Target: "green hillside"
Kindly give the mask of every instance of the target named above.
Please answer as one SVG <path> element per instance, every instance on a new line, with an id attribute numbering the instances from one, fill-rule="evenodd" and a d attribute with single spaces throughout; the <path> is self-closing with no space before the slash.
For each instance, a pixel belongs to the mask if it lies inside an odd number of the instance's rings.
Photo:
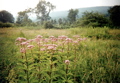
<path id="1" fill-rule="evenodd" d="M 109 14 L 107 12 L 110 7 L 113 7 L 111 6 L 99 6 L 95 7 L 90 7 L 82 8 L 78 8 L 79 12 L 78 16 L 79 15 L 78 17 L 81 18 L 82 17 L 82 13 L 86 11 L 91 12 L 92 11 L 99 12 L 105 14 Z M 50 15 L 53 19 L 66 18 L 68 14 L 68 10 L 64 11 L 59 11 L 51 12 Z"/>

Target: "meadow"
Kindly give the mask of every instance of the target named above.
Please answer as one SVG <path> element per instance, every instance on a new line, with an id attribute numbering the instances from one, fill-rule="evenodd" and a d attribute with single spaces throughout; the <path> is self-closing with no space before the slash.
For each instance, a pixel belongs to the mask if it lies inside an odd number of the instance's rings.
<path id="1" fill-rule="evenodd" d="M 0 82 L 3 83 L 120 83 L 120 30 L 118 29 L 110 29 L 107 27 L 100 28 L 100 27 L 95 28 L 91 27 L 87 28 L 81 27 L 72 28 L 68 29 L 39 29 L 37 26 L 36 28 L 30 27 L 26 27 L 28 28 L 22 27 L 17 28 L 13 27 L 15 28 L 0 28 Z"/>

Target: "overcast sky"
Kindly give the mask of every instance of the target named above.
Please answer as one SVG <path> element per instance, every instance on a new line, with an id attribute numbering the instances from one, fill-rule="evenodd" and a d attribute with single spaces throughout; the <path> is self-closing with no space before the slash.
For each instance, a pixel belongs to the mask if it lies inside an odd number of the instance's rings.
<path id="1" fill-rule="evenodd" d="M 120 0 L 45 0 L 50 2 L 57 7 L 56 8 L 54 11 L 68 10 L 72 8 L 78 8 L 87 7 L 102 6 L 109 6 L 120 5 Z M 37 4 L 39 1 L 40 0 L 0 0 L 0 10 L 6 10 L 12 13 L 13 14 L 17 14 L 17 12 L 22 11 L 28 8 L 34 8 Z"/>

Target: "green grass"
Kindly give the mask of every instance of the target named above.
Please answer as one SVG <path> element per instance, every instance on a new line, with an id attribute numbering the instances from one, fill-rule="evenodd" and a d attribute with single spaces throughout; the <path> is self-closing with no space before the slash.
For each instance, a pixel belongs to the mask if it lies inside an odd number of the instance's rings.
<path id="1" fill-rule="evenodd" d="M 119 62 L 120 64 L 120 30 L 118 29 L 110 29 L 106 27 L 102 28 L 91 28 L 93 27 L 87 28 L 79 28 L 63 29 L 59 30 L 53 29 L 34 29 L 24 28 L 20 27 L 22 28 L 0 28 L 0 68 L 1 72 L 0 73 L 0 77 L 1 83 L 5 83 L 8 82 L 15 83 L 12 81 L 16 81 L 19 80 L 23 81 L 24 80 L 20 79 L 15 78 L 18 76 L 15 74 L 19 72 L 14 70 L 15 67 L 19 65 L 15 64 L 19 62 L 18 56 L 20 56 L 19 50 L 17 46 L 15 44 L 15 39 L 18 37 L 24 37 L 28 39 L 30 39 L 34 38 L 38 35 L 40 35 L 44 36 L 44 38 L 54 35 L 56 37 L 62 35 L 68 35 L 66 36 L 71 37 L 74 35 L 79 35 L 82 37 L 87 37 L 87 39 L 85 42 L 81 42 L 79 46 L 78 44 L 78 48 L 77 52 L 78 58 L 76 70 L 76 83 L 119 83 L 120 81 L 120 70 L 119 72 L 120 67 Z M 58 80 L 58 81 L 62 80 L 60 83 L 63 81 L 61 77 L 62 77 L 63 74 L 59 74 L 63 72 L 59 70 L 62 69 L 60 65 L 58 68 L 58 69 L 60 73 L 56 72 L 53 72 L 58 75 L 59 75 L 58 78 L 54 79 L 54 81 Z M 72 72 L 75 71 L 71 68 L 74 64 L 73 58 L 70 58 L 71 62 L 72 62 L 70 65 L 70 72 L 73 74 Z M 66 53 L 58 53 L 54 56 L 61 55 L 65 56 Z M 70 75 L 70 81 L 74 82 L 73 77 L 74 76 Z M 73 54 L 71 50 L 70 55 L 73 56 L 74 56 L 74 52 Z M 60 64 L 62 63 L 58 63 L 56 64 Z"/>

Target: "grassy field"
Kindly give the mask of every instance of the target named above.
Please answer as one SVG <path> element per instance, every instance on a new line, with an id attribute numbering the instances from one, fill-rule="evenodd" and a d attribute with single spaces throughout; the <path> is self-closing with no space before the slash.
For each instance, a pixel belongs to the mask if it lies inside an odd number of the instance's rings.
<path id="1" fill-rule="evenodd" d="M 93 27 L 87 28 L 82 28 L 60 29 L 34 29 L 24 28 L 20 27 L 22 28 L 0 28 L 0 78 L 0 82 L 3 83 L 120 83 L 120 30 L 118 29 L 110 29 L 106 27 L 100 28 L 91 28 Z M 33 39 L 35 40 L 37 38 L 39 39 L 38 35 L 39 35 L 43 36 L 41 42 L 39 41 L 29 42 L 30 45 L 34 45 L 34 48 L 30 50 L 27 49 L 27 52 L 20 52 L 20 49 L 26 49 L 26 47 L 22 45 L 17 46 L 15 40 L 19 37 L 23 37 L 27 39 L 26 41 Z M 45 48 L 48 50 L 42 51 L 39 50 L 45 47 L 44 46 L 49 44 L 50 45 L 56 44 L 54 45 L 58 45 L 53 49 Z M 58 39 L 60 35 L 64 35 L 68 37 L 67 38 L 62 40 L 53 40 L 49 37 L 54 35 L 54 39 Z M 80 41 L 78 41 L 77 42 L 78 38 L 72 37 L 75 35 L 79 35 L 80 37 L 79 36 Z M 48 42 L 42 41 L 48 38 Z M 69 39 L 72 39 L 72 42 L 69 43 Z M 42 42 L 42 46 L 38 45 Z M 73 42 L 76 42 L 76 40 L 77 44 Z M 17 43 L 21 43 L 23 42 L 19 42 Z M 64 44 L 62 43 L 65 42 Z"/>

